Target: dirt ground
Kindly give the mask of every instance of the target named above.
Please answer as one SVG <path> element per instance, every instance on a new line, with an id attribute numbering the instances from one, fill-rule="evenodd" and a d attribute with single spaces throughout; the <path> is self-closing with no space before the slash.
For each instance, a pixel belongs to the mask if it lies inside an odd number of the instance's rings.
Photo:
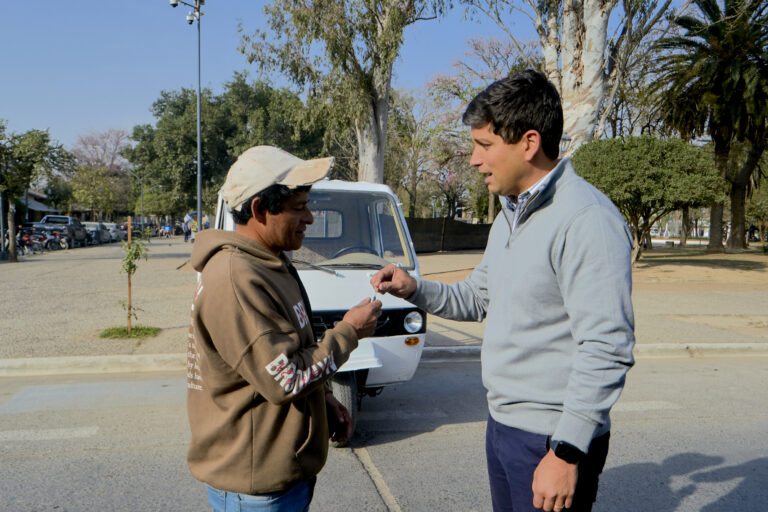
<path id="1" fill-rule="evenodd" d="M 99 339 L 98 334 L 106 327 L 125 324 L 125 313 L 118 302 L 125 297 L 126 276 L 118 271 L 123 251 L 116 245 L 54 252 L 30 257 L 20 264 L 0 263 L 0 358 L 122 354 L 183 353 L 189 306 L 196 274 L 176 269 L 187 260 L 191 246 L 178 238 L 167 241 L 153 241 L 149 260 L 141 263 L 134 282 L 134 302 L 142 308 L 138 323 L 160 327 L 162 331 L 158 337 L 141 341 Z M 659 248 L 646 252 L 634 269 L 633 299 L 637 343 L 768 343 L 768 253 L 758 246 L 747 252 L 728 254 L 709 254 L 702 248 Z M 421 273 L 427 279 L 452 283 L 463 278 L 481 261 L 482 251 L 419 254 Z M 440 335 L 428 340 L 428 344 L 478 344 L 482 335 L 482 324 L 433 320 L 430 329 Z"/>

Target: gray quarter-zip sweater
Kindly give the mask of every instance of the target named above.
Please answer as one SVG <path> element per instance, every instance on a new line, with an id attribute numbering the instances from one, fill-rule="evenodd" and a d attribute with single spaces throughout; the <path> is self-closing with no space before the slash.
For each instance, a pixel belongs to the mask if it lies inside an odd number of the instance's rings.
<path id="1" fill-rule="evenodd" d="M 633 365 L 634 322 L 631 298 L 631 259 L 632 237 L 620 213 L 607 197 L 575 173 L 569 159 L 564 159 L 553 169 L 548 183 L 526 204 L 514 231 L 506 214 L 498 216 L 492 227 L 482 262 L 466 280 L 451 285 L 421 280 L 409 301 L 438 316 L 457 320 L 486 321 L 481 357 L 483 382 L 486 389 L 491 416 L 499 423 L 568 442 L 586 453 L 590 440 L 610 430 L 609 411 L 620 395 L 628 369 Z"/>

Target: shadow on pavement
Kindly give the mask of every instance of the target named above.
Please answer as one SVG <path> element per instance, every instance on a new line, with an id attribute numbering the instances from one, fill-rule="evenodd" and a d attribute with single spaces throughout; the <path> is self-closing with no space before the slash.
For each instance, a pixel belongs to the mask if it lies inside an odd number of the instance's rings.
<path id="1" fill-rule="evenodd" d="M 763 262 L 747 260 L 731 259 L 696 259 L 683 257 L 677 258 L 671 258 L 667 256 L 662 256 L 654 258 L 653 256 L 647 257 L 644 255 L 638 263 L 638 268 L 648 267 L 649 268 L 670 265 L 679 265 L 718 269 L 726 269 L 750 271 L 760 271 L 768 268 L 768 258 Z"/>
<path id="2" fill-rule="evenodd" d="M 722 457 L 693 453 L 684 453 L 670 456 L 661 463 L 644 463 L 630 464 L 606 470 L 600 478 L 600 489 L 595 512 L 604 512 L 617 510 L 667 512 L 677 511 L 686 498 L 695 494 L 706 498 L 712 491 L 701 487 L 697 483 L 725 482 L 739 479 L 739 484 L 724 496 L 698 510 L 705 512 L 724 512 L 765 510 L 765 505 L 768 501 L 768 458 L 755 459 L 743 464 L 712 469 L 725 461 Z M 682 481 L 682 485 L 675 485 Z"/>
<path id="3" fill-rule="evenodd" d="M 355 448 L 373 446 L 410 438 L 447 426 L 459 427 L 463 424 L 482 422 L 483 435 L 488 412 L 485 390 L 482 385 L 479 361 L 472 363 L 447 363 L 439 365 L 421 365 L 412 380 L 398 385 L 385 387 L 380 396 L 363 398 L 356 429 L 349 446 Z"/>

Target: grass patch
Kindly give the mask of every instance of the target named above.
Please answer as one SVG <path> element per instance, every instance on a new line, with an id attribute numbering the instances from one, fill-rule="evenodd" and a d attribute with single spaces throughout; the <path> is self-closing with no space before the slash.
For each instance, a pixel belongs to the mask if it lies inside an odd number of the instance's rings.
<path id="1" fill-rule="evenodd" d="M 160 328 L 148 326 L 142 326 L 133 326 L 130 333 L 127 330 L 126 326 L 116 327 L 111 327 L 106 329 L 99 334 L 100 338 L 125 339 L 134 339 L 154 337 L 159 333 Z"/>

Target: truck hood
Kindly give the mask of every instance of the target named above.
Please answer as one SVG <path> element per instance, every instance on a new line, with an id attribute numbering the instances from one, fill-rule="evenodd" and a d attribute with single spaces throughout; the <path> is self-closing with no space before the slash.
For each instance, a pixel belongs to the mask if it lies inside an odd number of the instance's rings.
<path id="1" fill-rule="evenodd" d="M 377 270 L 363 269 L 335 268 L 337 275 L 319 270 L 308 268 L 297 268 L 298 272 L 307 291 L 311 306 L 313 311 L 347 310 L 356 305 L 366 298 L 374 297 L 374 291 L 370 284 L 370 280 Z M 377 299 L 382 301 L 382 309 L 393 309 L 414 307 L 411 303 L 399 298 L 388 295 L 377 295 Z M 411 273 L 415 278 L 418 274 Z"/>

